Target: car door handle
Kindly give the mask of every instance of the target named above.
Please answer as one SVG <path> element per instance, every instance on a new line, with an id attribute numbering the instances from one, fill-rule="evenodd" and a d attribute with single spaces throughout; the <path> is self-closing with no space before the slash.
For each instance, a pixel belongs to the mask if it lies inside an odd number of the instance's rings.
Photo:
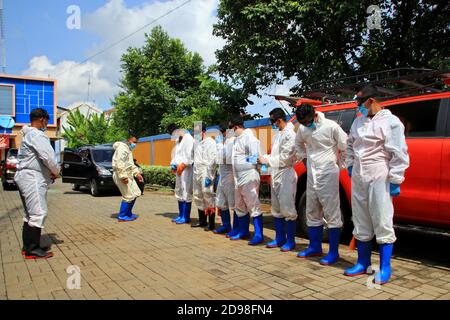
<path id="1" fill-rule="evenodd" d="M 64 168 L 69 168 L 71 166 L 68 164 L 64 164 Z"/>

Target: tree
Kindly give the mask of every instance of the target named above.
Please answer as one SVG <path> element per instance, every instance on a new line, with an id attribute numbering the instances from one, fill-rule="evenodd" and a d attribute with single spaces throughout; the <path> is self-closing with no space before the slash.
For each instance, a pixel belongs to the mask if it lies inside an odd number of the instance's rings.
<path id="1" fill-rule="evenodd" d="M 151 30 L 142 48 L 129 48 L 122 58 L 122 72 L 121 87 L 123 91 L 117 95 L 112 103 L 116 108 L 116 124 L 123 129 L 131 129 L 139 135 L 151 135 L 163 132 L 169 123 L 174 122 L 186 128 L 192 128 L 192 121 L 202 120 L 210 124 L 216 123 L 223 119 L 224 115 L 237 112 L 245 112 L 245 108 L 249 102 L 246 95 L 240 88 L 234 88 L 227 84 L 218 80 L 213 66 L 208 69 L 203 65 L 203 60 L 198 53 L 189 52 L 180 40 L 170 38 L 166 32 L 159 26 Z"/>
<path id="2" fill-rule="evenodd" d="M 240 82 L 247 93 L 256 94 L 257 90 L 274 83 L 280 83 L 294 75 L 301 81 L 297 89 L 299 95 L 314 82 L 357 74 L 401 67 L 416 67 L 437 69 L 449 67 L 449 36 L 448 17 L 450 13 L 448 0 L 417 1 L 391 0 L 387 1 L 363 0 L 307 0 L 301 1 L 279 0 L 221 0 L 218 11 L 218 21 L 214 28 L 214 34 L 227 40 L 225 46 L 217 52 L 219 74 L 235 83 Z M 378 5 L 382 12 L 381 30 L 367 28 L 367 8 L 371 5 Z"/>
<path id="3" fill-rule="evenodd" d="M 84 145 L 90 144 L 95 145 L 114 142 L 117 141 L 122 140 L 126 137 L 126 133 L 120 129 L 105 118 L 104 114 L 90 114 L 87 116 L 83 115 L 78 109 L 74 112 L 71 112 L 67 118 L 68 126 L 63 126 L 64 131 L 62 135 L 63 138 L 67 139 L 69 148 L 77 148 Z"/>

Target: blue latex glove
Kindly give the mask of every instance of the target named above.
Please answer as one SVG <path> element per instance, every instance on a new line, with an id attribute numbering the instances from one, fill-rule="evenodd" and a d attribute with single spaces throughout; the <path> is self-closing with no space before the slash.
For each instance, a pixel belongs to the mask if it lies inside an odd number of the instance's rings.
<path id="1" fill-rule="evenodd" d="M 400 194 L 400 186 L 401 185 L 397 184 L 390 183 L 390 195 L 394 197 L 399 196 Z"/>
<path id="2" fill-rule="evenodd" d="M 350 178 L 352 176 L 352 172 L 353 166 L 349 166 L 351 167 L 348 167 L 347 171 L 348 169 L 348 174 Z"/>
<path id="3" fill-rule="evenodd" d="M 177 165 L 175 164 L 171 164 L 171 170 L 176 171 L 177 169 Z"/>
<path id="4" fill-rule="evenodd" d="M 205 187 L 209 187 L 212 183 L 212 180 L 210 178 L 206 178 L 205 181 Z"/>
<path id="5" fill-rule="evenodd" d="M 249 157 L 246 158 L 246 161 L 252 164 L 257 164 L 258 154 L 254 154 L 256 155 L 253 155 Z"/>
<path id="6" fill-rule="evenodd" d="M 266 164 L 262 164 L 261 167 L 261 173 L 266 174 L 268 171 L 267 165 Z"/>

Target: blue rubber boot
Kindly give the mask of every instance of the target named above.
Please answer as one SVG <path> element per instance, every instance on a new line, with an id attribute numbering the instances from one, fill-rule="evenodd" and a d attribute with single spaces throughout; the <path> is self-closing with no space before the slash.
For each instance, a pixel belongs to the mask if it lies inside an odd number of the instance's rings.
<path id="1" fill-rule="evenodd" d="M 235 211 L 233 217 L 233 226 L 231 231 L 226 234 L 226 237 L 229 238 L 230 238 L 237 235 L 239 232 L 239 220 L 237 215 Z"/>
<path id="2" fill-rule="evenodd" d="M 241 240 L 246 239 L 248 238 L 250 234 L 249 229 L 250 220 L 250 216 L 248 213 L 242 217 L 238 217 L 238 219 L 239 231 L 237 235 L 230 237 L 230 240 Z"/>
<path id="3" fill-rule="evenodd" d="M 296 245 L 295 239 L 296 225 L 296 220 L 288 220 L 290 221 L 286 221 L 286 228 L 287 240 L 285 244 L 280 248 L 281 251 L 286 252 L 294 250 Z"/>
<path id="4" fill-rule="evenodd" d="M 285 218 L 274 218 L 275 229 L 276 235 L 274 240 L 270 242 L 269 241 L 266 245 L 267 248 L 273 248 L 280 247 L 285 244 L 286 240 L 285 222 Z"/>
<path id="5" fill-rule="evenodd" d="M 220 213 L 222 222 L 222 226 L 218 228 L 213 231 L 216 234 L 223 234 L 229 232 L 231 229 L 230 217 L 230 213 L 229 210 L 220 210 Z"/>
<path id="6" fill-rule="evenodd" d="M 131 202 L 130 203 L 128 209 L 128 216 L 132 218 L 134 220 L 135 220 L 139 217 L 131 212 L 133 211 L 132 210 L 136 201 L 136 199 L 135 199 Z"/>
<path id="7" fill-rule="evenodd" d="M 305 258 L 314 256 L 318 256 L 322 255 L 322 244 L 323 230 L 323 226 L 319 226 L 315 227 L 308 227 L 308 231 L 310 242 L 308 248 L 302 251 L 297 254 L 297 257 L 301 258 Z"/>
<path id="8" fill-rule="evenodd" d="M 119 222 L 124 222 L 131 221 L 135 220 L 135 219 L 128 215 L 130 211 L 129 208 L 131 204 L 125 201 L 123 201 L 122 200 L 119 214 L 118 219 Z"/>
<path id="9" fill-rule="evenodd" d="M 391 258 L 393 250 L 393 244 L 391 243 L 387 243 L 385 244 L 381 244 L 379 245 L 380 257 L 380 270 L 375 274 L 374 283 L 379 284 L 384 284 L 388 282 L 390 278 L 391 274 Z"/>
<path id="10" fill-rule="evenodd" d="M 358 256 L 357 262 L 353 267 L 349 268 L 344 271 L 344 275 L 349 276 L 356 276 L 364 274 L 368 273 L 367 272 L 368 267 L 371 266 L 371 241 L 364 242 L 362 241 L 357 240 L 357 244 Z"/>
<path id="11" fill-rule="evenodd" d="M 183 224 L 190 223 L 191 202 L 183 202 L 182 207 L 182 214 L 181 218 L 177 221 L 176 220 L 176 224 Z"/>
<path id="12" fill-rule="evenodd" d="M 340 232 L 341 232 L 340 228 L 331 228 L 328 230 L 329 236 L 329 251 L 327 255 L 322 259 L 320 260 L 320 264 L 323 265 L 331 265 L 337 262 L 339 258 L 339 252 Z"/>
<path id="13" fill-rule="evenodd" d="M 182 220 L 183 214 L 183 208 L 184 202 L 182 201 L 178 201 L 179 214 L 178 217 L 175 218 L 170 221 L 177 223 L 175 222 L 179 221 L 181 218 Z"/>
<path id="14" fill-rule="evenodd" d="M 258 216 L 253 218 L 254 230 L 254 235 L 252 239 L 248 242 L 248 245 L 256 245 L 261 243 L 264 241 L 263 230 L 263 218 L 262 214 Z"/>

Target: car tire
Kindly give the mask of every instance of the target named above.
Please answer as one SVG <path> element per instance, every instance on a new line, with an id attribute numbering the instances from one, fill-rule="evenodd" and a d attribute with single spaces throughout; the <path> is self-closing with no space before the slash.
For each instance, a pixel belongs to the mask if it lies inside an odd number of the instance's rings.
<path id="1" fill-rule="evenodd" d="M 92 196 L 96 197 L 100 195 L 100 189 L 99 189 L 97 181 L 94 179 L 92 179 L 90 185 L 90 191 Z"/>
<path id="2" fill-rule="evenodd" d="M 2 182 L 2 186 L 4 191 L 9 191 L 11 187 L 9 186 L 11 185 L 6 182 Z"/>
<path id="3" fill-rule="evenodd" d="M 308 231 L 306 213 L 306 190 L 302 195 L 297 205 L 298 218 L 297 219 L 297 233 L 304 238 L 308 238 Z M 349 226 L 349 222 L 346 216 L 346 211 L 343 199 L 339 202 L 341 203 L 341 213 L 342 217 L 343 225 L 341 229 L 341 234 L 342 234 L 341 238 L 346 235 L 347 227 Z M 328 230 L 327 225 L 325 220 L 324 222 L 323 242 L 328 242 Z"/>
<path id="4" fill-rule="evenodd" d="M 80 191 L 80 187 L 82 186 L 75 184 L 72 185 L 72 190 L 75 191 Z"/>

